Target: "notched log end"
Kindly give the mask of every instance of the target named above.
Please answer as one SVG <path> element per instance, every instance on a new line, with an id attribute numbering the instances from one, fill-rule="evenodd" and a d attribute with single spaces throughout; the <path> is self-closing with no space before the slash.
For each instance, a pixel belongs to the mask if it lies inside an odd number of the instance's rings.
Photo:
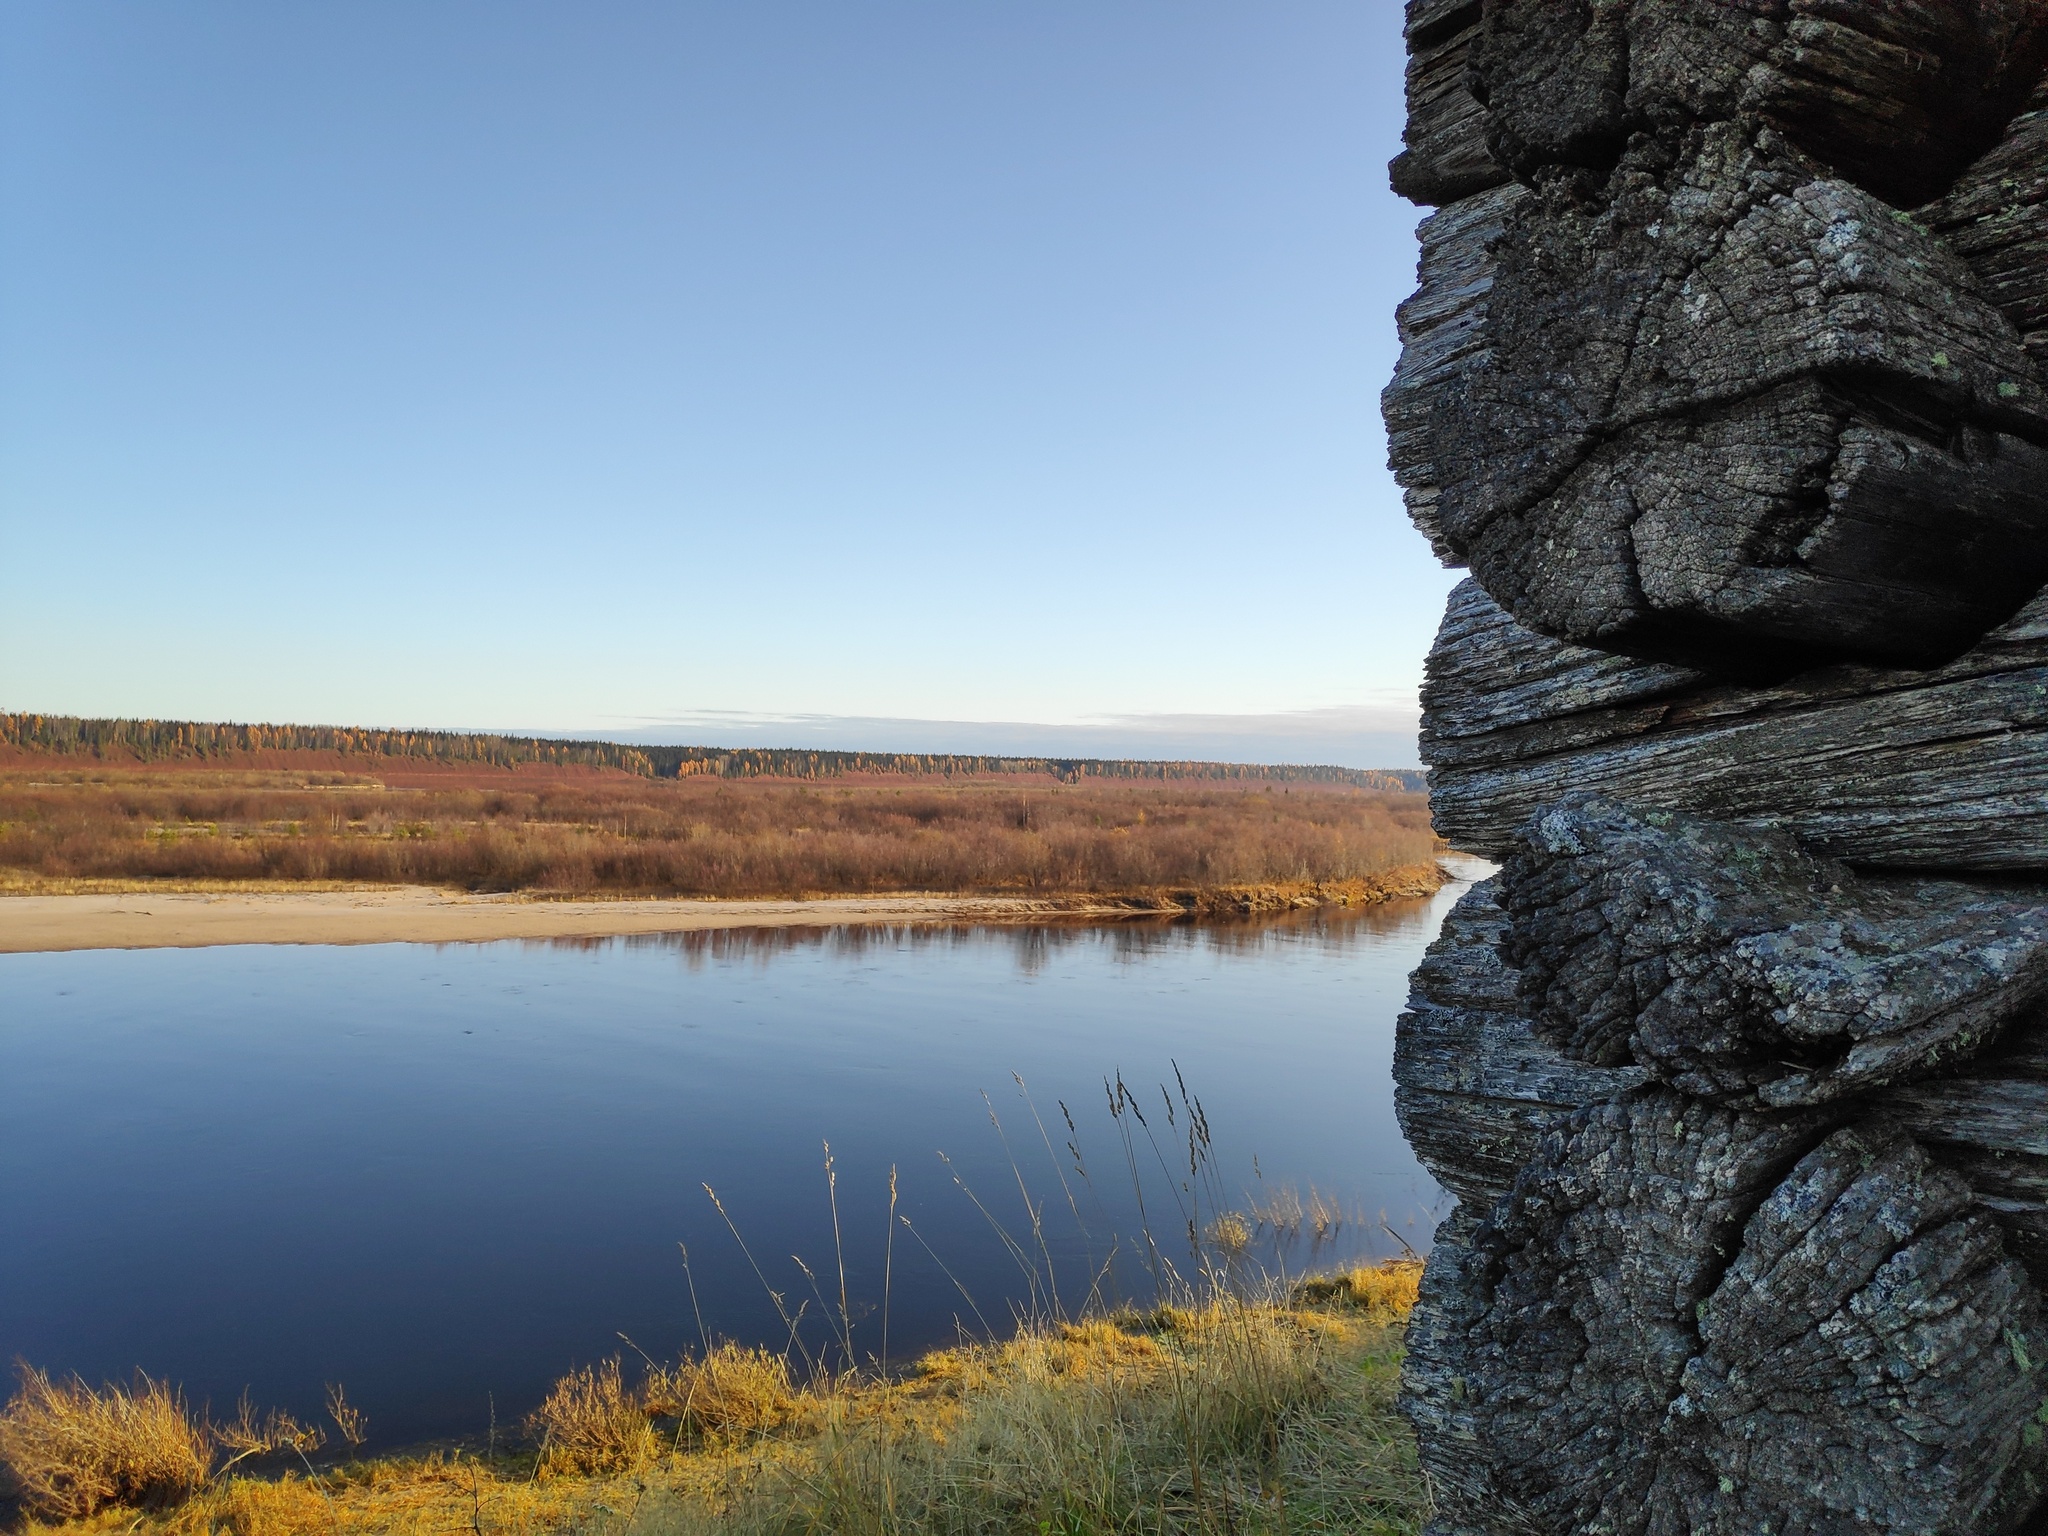
<path id="1" fill-rule="evenodd" d="M 1404 150 L 1387 167 L 1393 191 L 1419 205 L 1440 207 L 1506 182 L 1507 173 L 1488 153 L 1484 110 L 1467 88 L 1469 48 L 1480 27 L 1481 7 L 1477 0 L 1412 0 L 1407 9 L 1405 32 L 1409 55 L 1406 77 L 1407 120 L 1403 132 Z"/>
<path id="2" fill-rule="evenodd" d="M 1806 852 L 1789 835 L 1707 822 L 1669 812 L 1639 812 L 1595 798 L 1538 812 L 1500 878 L 1501 904 L 1511 920 L 1502 956 L 1519 969 L 1523 1002 L 1569 1056 L 1605 1067 L 1632 1061 L 1691 1095 L 1778 1108 L 1828 1103 L 1967 1062 L 2048 998 L 2048 890 L 1975 887 L 1948 880 L 1871 880 Z"/>
<path id="3" fill-rule="evenodd" d="M 1447 1227 L 1432 1255 L 1405 1388 L 1428 1466 L 1442 1478 L 1452 1520 L 1489 1534 L 1530 1528 L 1634 1536 L 1730 1536 L 1751 1530 L 2009 1532 L 2038 1507 L 2048 1474 L 2042 1443 L 2042 1298 L 1960 1184 L 1881 1118 L 1832 1129 L 1824 1119 L 1747 1116 L 1653 1088 L 1583 1112 L 1552 1138 L 1487 1219 Z"/>

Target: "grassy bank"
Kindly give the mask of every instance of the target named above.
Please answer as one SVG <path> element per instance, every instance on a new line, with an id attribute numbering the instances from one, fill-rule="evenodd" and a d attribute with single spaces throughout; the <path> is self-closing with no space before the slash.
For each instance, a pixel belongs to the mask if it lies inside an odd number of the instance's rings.
<path id="1" fill-rule="evenodd" d="M 344 773 L 66 766 L 60 763 L 0 771 L 0 890 L 40 891 L 329 883 L 414 884 L 481 892 L 785 898 L 911 892 L 1048 896 L 1118 896 L 1195 910 L 1253 911 L 1327 902 L 1364 902 L 1433 889 L 1437 849 L 1423 794 L 1331 784 L 893 780 L 874 783 L 646 778 L 616 771 L 474 768 L 385 780 Z"/>
<path id="2" fill-rule="evenodd" d="M 169 1536 L 368 1536 L 372 1533 L 580 1531 L 655 1536 L 911 1536 L 1095 1536 L 1099 1533 L 1419 1532 L 1428 1505 L 1407 1428 L 1392 1411 L 1402 1333 L 1419 1266 L 1400 1262 L 1308 1284 L 1281 1298 L 1230 1299 L 1025 1330 L 1009 1342 L 937 1352 L 901 1380 L 860 1376 L 799 1385 L 778 1357 L 729 1347 L 665 1368 L 604 1365 L 565 1378 L 527 1424 L 525 1444 L 458 1447 L 414 1458 L 320 1464 L 309 1427 L 249 1416 L 211 1437 L 168 1389 L 114 1394 L 48 1384 L 56 1404 L 25 1390 L 0 1421 L 0 1452 L 30 1490 L 49 1486 L 57 1447 L 108 1488 L 118 1468 L 154 1469 L 90 1513 L 59 1519 L 53 1497 L 21 1520 L 23 1532 L 157 1532 Z M 268 1474 L 214 1464 L 253 1444 L 270 1457 Z"/>

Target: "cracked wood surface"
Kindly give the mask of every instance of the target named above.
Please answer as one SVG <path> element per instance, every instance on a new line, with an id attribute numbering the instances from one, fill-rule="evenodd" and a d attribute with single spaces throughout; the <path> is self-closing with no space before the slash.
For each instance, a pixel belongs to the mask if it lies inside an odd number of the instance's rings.
<path id="1" fill-rule="evenodd" d="M 1474 886 L 1456 905 L 1411 982 L 1408 1007 L 1397 1023 L 1396 1106 L 1404 1132 L 1432 1176 L 1462 1202 L 1457 1221 L 1468 1222 L 1503 1197 L 1544 1136 L 1572 1112 L 1649 1083 L 1651 1072 L 1631 1062 L 1605 1068 L 1577 1058 L 1540 1028 L 1526 1000 L 1522 972 L 1501 953 L 1510 925 L 1498 902 L 1499 876 Z M 2048 1284 L 2048 1010 L 2035 1009 L 2015 1020 L 1983 1056 L 1937 1075 L 1876 1094 L 1870 1100 L 1970 1185 L 1979 1209 L 1998 1222 L 2039 1283 Z"/>
<path id="2" fill-rule="evenodd" d="M 1666 812 L 1637 812 L 1593 799 L 1540 812 L 1500 877 L 1500 903 L 1510 918 L 1502 958 L 1520 969 L 1520 998 L 1569 1058 L 1609 1066 L 1632 1062 L 1688 1094 L 1776 1109 L 1818 1104 L 1872 1092 L 1978 1056 L 2004 1029 L 2048 1000 L 2048 886 L 1987 890 L 1954 880 L 1864 879 L 1835 861 L 1815 858 L 1787 834 L 1736 829 Z"/>
<path id="3" fill-rule="evenodd" d="M 1630 804 L 1788 830 L 1817 852 L 1868 868 L 2018 874 L 2048 869 L 2048 597 L 2038 598 L 1953 663 L 1927 670 L 1828 666 L 1764 687 L 1718 681 L 1700 669 L 1637 661 L 1551 640 L 1519 626 L 1473 581 L 1455 590 L 1426 668 L 1422 741 L 1437 829 L 1456 846 L 1501 859 L 1538 808 L 1573 795 L 1600 794 Z"/>
<path id="4" fill-rule="evenodd" d="M 1422 530 L 1531 629 L 1633 654 L 1777 670 L 1831 657 L 1927 662 L 1953 655 L 2014 610 L 2048 575 L 2048 398 L 2025 337 L 2028 239 L 1984 207 L 2039 150 L 2023 117 L 2014 148 L 1997 140 L 2038 76 L 2048 15 L 2038 4 L 1944 8 L 1953 24 L 1857 23 L 1800 6 L 1560 3 L 1413 9 L 1412 147 L 1395 168 L 1404 187 L 1461 194 L 1425 225 L 1421 288 L 1403 311 L 1404 360 L 1386 399 L 1392 462 Z M 1443 51 L 1463 57 L 1463 100 L 1483 109 L 1493 161 L 1520 178 L 1428 176 L 1418 167 L 1441 133 Z M 1941 106 L 1941 133 L 1923 108 L 1901 106 L 1885 124 L 1885 151 L 1860 159 L 1841 150 L 1871 123 L 1867 97 L 1902 84 Z M 1948 197 L 1917 216 L 1889 198 Z"/>
<path id="5" fill-rule="evenodd" d="M 1882 1115 L 1836 1127 L 1819 1113 L 1757 1116 L 1646 1087 L 1575 1113 L 1549 1132 L 1510 1190 L 1487 1214 L 1448 1222 L 1429 1261 L 1403 1383 L 1443 1503 L 1438 1532 L 1574 1531 L 1656 1536 L 1714 1532 L 2011 1531 L 2034 1506 L 2043 1474 L 2043 1390 L 2032 1361 L 2045 1339 L 2039 1292 L 1967 1185 Z"/>
<path id="6" fill-rule="evenodd" d="M 1397 190 L 1426 205 L 1417 293 L 1400 308 L 1401 360 L 1383 399 L 1392 463 L 1412 519 L 1447 563 L 1468 565 L 1428 662 L 1422 740 L 1438 831 L 1504 868 L 1461 900 L 1414 979 L 1395 1045 L 1396 1108 L 1417 1154 L 1460 1203 L 1439 1232 L 1410 1331 L 1404 1403 L 1444 1498 L 1431 1535 L 1917 1532 L 1959 1536 L 2041 1529 L 2048 1424 L 2040 1285 L 2048 1276 L 2048 452 L 2048 0 L 1410 0 L 1407 146 L 1391 168 Z"/>

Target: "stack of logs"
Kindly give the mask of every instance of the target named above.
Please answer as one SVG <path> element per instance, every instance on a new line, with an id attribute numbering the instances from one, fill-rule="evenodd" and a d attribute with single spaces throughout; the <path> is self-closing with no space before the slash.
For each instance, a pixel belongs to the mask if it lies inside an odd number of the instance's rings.
<path id="1" fill-rule="evenodd" d="M 1384 401 L 1394 467 L 1417 525 L 1468 578 L 1456 591 L 1428 665 L 1423 744 L 1439 832 L 1502 868 L 1462 900 L 1414 981 L 1395 1068 L 1404 1129 L 1458 1206 L 1437 1236 L 1411 1338 L 1404 1397 L 1440 1500 L 1436 1536 L 1928 1533 L 1965 1536 L 2048 1529 L 2048 498 L 2048 0 L 1409 0 L 1408 147 L 1392 167 L 1397 190 L 1438 210 L 1421 227 L 1420 289 L 1400 312 L 1404 355 Z"/>

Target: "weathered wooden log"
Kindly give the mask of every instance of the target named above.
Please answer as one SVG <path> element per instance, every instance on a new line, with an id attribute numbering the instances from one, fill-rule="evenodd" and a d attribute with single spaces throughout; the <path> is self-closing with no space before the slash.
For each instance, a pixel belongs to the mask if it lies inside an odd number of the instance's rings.
<path id="1" fill-rule="evenodd" d="M 1880 1119 L 1838 1131 L 1797 1165 L 1745 1225 L 1734 1260 L 1697 1312 L 1701 1351 L 1686 1364 L 1670 1413 L 1650 1530 L 1671 1533 L 1777 1529 L 1999 1532 L 2015 1529 L 2037 1505 L 2044 1472 L 2043 1391 L 2033 1358 L 2048 1341 L 2038 1289 L 2004 1251 L 1996 1226 L 1969 1210 L 1970 1191 Z"/>
<path id="2" fill-rule="evenodd" d="M 1615 1363 L 1612 1351 L 1678 1328 L 1682 1305 L 1654 1310 L 1668 1283 L 1673 1224 L 1639 1208 L 1607 1214 L 1649 1248 L 1650 1259 L 1622 1262 L 1585 1248 L 1585 1291 L 1537 1306 L 1577 1349 L 1568 1315 L 1627 1320 L 1586 1348 L 1598 1366 L 1536 1388 L 1521 1334 L 1486 1288 L 1497 1257 L 1473 1248 L 1473 1231 L 1506 1193 L 1512 1175 L 1579 1106 L 1614 1102 L 1642 1079 L 1636 1069 L 1591 1069 L 1567 1060 L 1517 1007 L 1519 976 L 1497 953 L 1506 925 L 1489 881 L 1466 894 L 1417 976 L 1397 1055 L 1397 1099 L 1418 1153 L 1462 1203 L 1438 1234 L 1410 1339 L 1404 1399 L 1433 1475 L 1449 1499 L 1437 1536 L 1552 1529 L 1595 1530 L 1544 1496 L 1616 1476 L 1623 1511 L 1659 1524 L 1608 1526 L 1614 1530 L 2001 1530 L 2024 1498 L 2024 1479 L 1991 1476 L 2014 1422 L 2010 1378 L 1985 1380 L 1984 1333 L 1965 1341 L 1923 1330 L 1919 1356 L 1939 1370 L 1894 1397 L 1903 1422 L 1946 1415 L 1945 1445 L 1932 1452 L 1911 1425 L 1858 1423 L 1854 1370 L 1839 1357 L 1867 1346 L 1857 1338 L 1829 1362 L 1815 1344 L 1872 1319 L 1851 1302 L 1767 1351 L 1751 1337 L 1761 1318 L 1784 1322 L 1783 1290 L 1750 1291 L 1724 1327 L 1708 1329 L 1674 1374 L 1667 1353 Z M 1897 1121 L 1968 1185 L 1977 1220 L 1965 1220 L 1955 1188 L 1908 1157 L 1921 1184 L 1934 1177 L 1947 1192 L 1940 1254 L 1998 1299 L 2024 1295 L 1993 1249 L 1992 1222 L 2036 1276 L 2048 1271 L 2048 1139 L 2039 1108 L 2048 1096 L 2048 1032 L 2038 1025 L 1968 1074 L 1905 1090 L 1882 1101 Z M 1897 1203 L 1896 1187 L 1837 1202 L 1848 1218 L 1809 1243 L 1797 1272 L 1810 1287 L 1822 1273 L 1838 1288 L 1862 1270 L 1842 1262 L 1878 1193 Z M 1655 1365 L 1667 1412 L 1704 1420 L 1703 1434 L 1662 1441 L 1618 1410 L 1612 1396 Z M 1948 1525 L 1903 1517 L 1921 1499 L 1973 1500 L 1924 1486 L 1928 1479 L 1963 1481 L 2002 1506 Z M 1911 1483 L 1874 1505 L 1860 1479 L 1886 1461 L 1880 1449 L 1902 1433 L 1922 1460 Z M 1647 1438 L 1646 1466 L 1607 1467 L 1572 1426 L 1609 1451 Z M 1696 1106 L 1733 1124 L 1783 1127 L 1786 1116 L 1744 1117 Z M 1745 1238 L 1744 1262 L 1782 1287 L 1782 1271 L 1752 1254 Z M 1698 1224 L 1704 1203 L 1683 1190 L 1673 1205 Z M 1500 1375 L 1524 1394 L 1504 1423 Z M 1918 1309 L 1953 1317 L 1950 1298 L 1917 1299 Z M 1560 1347 L 1557 1332 L 1538 1330 L 1537 1347 Z M 1893 1268 L 1908 1271 L 1928 1255 L 1916 1250 Z M 1826 1119 L 1792 1121 L 1817 1138 Z M 1846 1507 L 1803 1512 L 1809 1498 Z M 1877 1367 L 1863 1356 L 1854 1365 L 1867 1381 Z M 1770 1524 L 1797 1512 L 1813 1524 Z M 1656 1419 L 1654 1394 L 1637 1418 Z"/>
<path id="3" fill-rule="evenodd" d="M 1780 7 L 1784 36 L 1759 69 L 1745 76 L 1745 92 L 1757 111 L 1840 172 L 1901 206 L 1923 201 L 1945 190 L 1969 160 L 1987 148 L 2025 101 L 2048 60 L 2048 8 L 2036 0 L 1792 0 Z M 1694 0 L 1664 0 L 1667 11 L 1690 8 Z"/>
<path id="4" fill-rule="evenodd" d="M 1968 1061 L 2048 999 L 2048 887 L 1987 888 L 1950 880 L 1861 878 L 1836 861 L 1815 858 L 1786 833 L 1740 830 L 1669 812 L 1643 814 L 1596 798 L 1540 812 L 1500 877 L 1500 903 L 1510 919 L 1502 957 L 1519 969 L 1523 1003 L 1569 1058 L 1607 1067 L 1631 1061 L 1691 1095 L 1774 1108 L 1819 1104 L 1873 1091 Z"/>
<path id="5" fill-rule="evenodd" d="M 1988 1056 L 1956 1074 L 1905 1086 L 1881 1097 L 1878 1103 L 1932 1154 L 1970 1184 L 1980 1207 L 2005 1229 L 2009 1248 L 2026 1263 L 2040 1285 L 2048 1286 L 2048 1017 L 2037 1014 Z"/>
<path id="6" fill-rule="evenodd" d="M 1528 627 L 1612 650 L 1781 668 L 1830 654 L 1929 661 L 1959 652 L 2048 578 L 2048 400 L 2023 341 L 1963 259 L 1865 190 L 1821 174 L 1770 133 L 1728 124 L 1690 133 L 1675 164 L 1654 144 L 1616 170 L 1605 202 L 1494 193 L 1437 215 L 1425 232 L 1425 262 L 1403 335 L 1412 351 L 1387 396 L 1392 464 L 1406 487 L 1429 486 L 1424 528 Z"/>
<path id="7" fill-rule="evenodd" d="M 1404 315 L 1405 360 L 1386 401 L 1392 462 L 1422 529 L 1530 628 L 1603 648 L 1727 667 L 1787 669 L 1832 656 L 1925 663 L 1956 654 L 2048 579 L 2048 399 L 2010 302 L 2030 245 L 1985 206 L 2012 159 L 2036 154 L 2031 138 L 1966 170 L 2026 101 L 2048 56 L 2048 2 L 1849 6 L 1833 0 L 1490 0 L 1482 7 L 1411 6 L 1415 68 L 1440 83 L 1451 51 L 1467 58 L 1464 99 L 1482 102 L 1492 157 L 1534 190 L 1526 196 L 1490 192 L 1492 178 L 1458 184 L 1475 208 L 1448 207 L 1425 227 L 1421 288 Z M 1931 231 L 1968 232 L 1981 259 L 1974 266 Z M 1885 200 L 1950 195 L 1918 220 Z M 1440 131 L 1434 105 L 1409 125 L 1426 140 Z"/>
<path id="8" fill-rule="evenodd" d="M 1540 1028 L 1526 1002 L 1522 972 L 1501 954 L 1510 921 L 1498 903 L 1499 877 L 1475 885 L 1459 902 L 1412 978 L 1408 1008 L 1398 1023 L 1394 1068 L 1396 1109 L 1405 1134 L 1432 1176 L 1459 1199 L 1467 1223 L 1493 1208 L 1548 1133 L 1574 1111 L 1644 1085 L 1650 1075 L 1638 1065 L 1600 1067 L 1575 1059 Z M 2038 1011 L 2012 1024 L 1987 1053 L 1964 1067 L 1881 1093 L 1872 1101 L 1971 1186 L 1979 1208 L 2005 1230 L 2009 1246 L 2043 1286 L 2048 1286 L 2048 1012 Z"/>
<path id="9" fill-rule="evenodd" d="M 1863 868 L 2021 873 L 2048 870 L 2048 596 L 2041 597 L 1955 662 L 1928 671 L 1829 666 L 1766 688 L 1719 684 L 1697 669 L 1640 662 L 1550 640 L 1517 624 L 1472 581 L 1456 588 L 1426 670 L 1422 739 L 1437 829 L 1456 846 L 1502 859 L 1518 846 L 1518 832 L 1542 805 L 1595 793 L 1638 807 L 1677 810 L 1735 823 L 1784 828 L 1813 850 Z"/>
<path id="10" fill-rule="evenodd" d="M 1456 564 L 1461 558 L 1438 525 L 1436 510 L 1446 469 L 1440 471 L 1435 456 L 1440 414 L 1462 395 L 1466 370 L 1484 364 L 1486 304 L 1494 277 L 1490 248 L 1527 192 L 1513 183 L 1453 204 L 1425 221 L 1418 230 L 1420 287 L 1397 311 L 1397 327 L 1403 345 L 1395 375 L 1381 399 L 1390 445 L 1389 459 L 1412 520 L 1441 560 Z"/>
<path id="11" fill-rule="evenodd" d="M 1582 1110 L 1545 1139 L 1534 1161 L 1483 1221 L 1447 1223 L 1432 1254 L 1404 1378 L 1429 1467 L 1446 1501 L 1439 1533 L 1598 1532 L 1627 1536 L 1908 1531 L 1958 1535 L 2014 1531 L 2034 1507 L 2048 1466 L 2037 1419 L 2045 1404 L 2032 1357 L 2048 1345 L 2039 1293 L 1963 1183 L 1882 1118 L 1833 1129 L 1816 1113 L 1750 1116 L 1656 1087 Z"/>
<path id="12" fill-rule="evenodd" d="M 1491 1536 L 1498 1528 L 1488 1516 L 1509 1514 L 1497 1505 L 1491 1511 L 1489 1482 L 1485 1469 L 1491 1455 L 1478 1402 L 1466 1373 L 1466 1331 L 1480 1314 L 1483 1262 L 1471 1245 L 1480 1218 L 1472 1205 L 1461 1202 L 1437 1229 L 1406 1331 L 1401 1383 L 1401 1409 L 1416 1431 L 1421 1463 L 1439 1497 L 1426 1536 Z"/>
<path id="13" fill-rule="evenodd" d="M 1749 1215 L 1826 1129 L 1813 1118 L 1759 1121 L 1690 1103 L 1663 1090 L 1639 1090 L 1638 1095 L 1587 1109 L 1546 1138 L 1507 1196 L 1473 1227 L 1468 1256 L 1444 1255 L 1444 1267 L 1461 1271 L 1453 1291 L 1463 1307 L 1443 1335 L 1444 1358 L 1422 1360 L 1411 1371 L 1450 1369 L 1453 1392 L 1476 1401 L 1474 1431 L 1487 1450 L 1447 1483 L 1485 1529 L 1642 1531 L 1659 1460 L 1659 1434 L 1687 1362 L 1698 1352 L 1697 1315 Z"/>
<path id="14" fill-rule="evenodd" d="M 1986 295 L 2019 331 L 2037 362 L 2048 356 L 2048 99 L 2037 91 L 2033 109 L 2012 123 L 2001 143 L 1968 170 L 1940 200 L 1917 211 L 1915 217 L 1955 250 L 1976 272 Z"/>
<path id="15" fill-rule="evenodd" d="M 1417 974 L 1395 1047 L 1396 1108 L 1420 1158 L 1461 1202 L 1439 1233 L 1410 1330 L 1403 1400 L 1444 1500 L 1431 1536 L 2004 1533 L 2048 1522 L 2041 1282 L 2048 1273 L 2048 448 L 2048 0 L 1414 0 L 1409 9 L 1411 125 L 1396 184 L 1442 209 L 1423 225 L 1419 291 L 1400 311 L 1403 359 L 1384 399 L 1392 460 L 1412 517 L 1446 561 L 1470 565 L 1428 663 L 1423 741 L 1439 832 L 1507 867 L 1460 902 Z"/>
<path id="16" fill-rule="evenodd" d="M 1594 171 L 1594 184 L 1617 164 L 1631 138 L 1696 122 L 1751 117 L 1771 124 L 1833 172 L 1901 206 L 1940 194 L 2018 111 L 2048 60 L 2048 10 L 2035 0 L 1944 0 L 1935 4 L 1863 0 L 1489 0 L 1467 46 L 1473 78 L 1469 88 L 1487 108 L 1495 158 L 1522 177 Z"/>
<path id="17" fill-rule="evenodd" d="M 1420 204 L 1435 205 L 1457 201 L 1508 180 L 1508 174 L 1488 152 L 1485 112 L 1468 87 L 1470 47 L 1480 32 L 1480 0 L 1407 0 L 1404 27 L 1407 50 L 1405 150 L 1388 166 L 1394 191 Z"/>
<path id="18" fill-rule="evenodd" d="M 1456 904 L 1411 980 L 1409 1006 L 1397 1023 L 1394 1070 L 1396 1111 L 1406 1137 L 1434 1178 L 1469 1208 L 1485 1211 L 1502 1196 L 1558 1117 L 1647 1081 L 1647 1072 L 1633 1064 L 1595 1065 L 1571 1057 L 1537 1030 L 1522 997 L 1521 973 L 1501 955 L 1508 919 L 1497 903 L 1498 877 L 1477 884 Z"/>

